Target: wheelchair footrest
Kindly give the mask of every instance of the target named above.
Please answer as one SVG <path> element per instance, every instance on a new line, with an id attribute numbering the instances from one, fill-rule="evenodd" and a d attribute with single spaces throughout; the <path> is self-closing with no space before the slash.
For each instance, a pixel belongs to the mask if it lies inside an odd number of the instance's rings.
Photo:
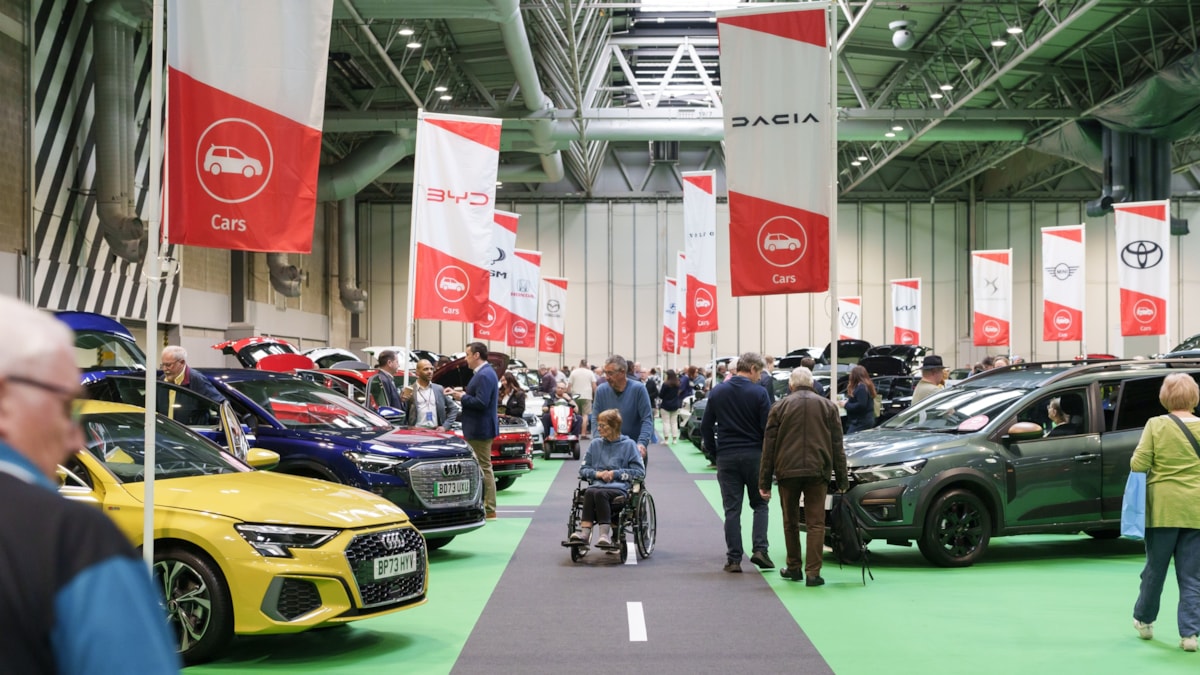
<path id="1" fill-rule="evenodd" d="M 589 543 L 585 541 L 568 540 L 561 541 L 561 545 L 568 548 L 575 547 L 579 547 L 585 549 L 589 547 Z"/>
<path id="2" fill-rule="evenodd" d="M 621 540 L 615 538 L 609 545 L 605 545 L 597 544 L 596 547 L 602 550 L 611 551 L 619 551 L 621 547 Z"/>

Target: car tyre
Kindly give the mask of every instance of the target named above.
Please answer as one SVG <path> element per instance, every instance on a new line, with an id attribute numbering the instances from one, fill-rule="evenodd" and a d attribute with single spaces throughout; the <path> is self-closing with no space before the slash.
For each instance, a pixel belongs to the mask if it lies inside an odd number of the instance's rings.
<path id="1" fill-rule="evenodd" d="M 162 587 L 170 629 L 174 633 L 180 653 L 186 664 L 191 665 L 211 660 L 221 652 L 232 638 L 234 620 L 232 602 L 228 586 L 216 563 L 207 557 L 179 547 L 166 547 L 155 553 L 154 573 L 156 582 Z"/>
<path id="2" fill-rule="evenodd" d="M 426 547 L 427 551 L 432 551 L 440 549 L 444 547 L 454 540 L 455 536 L 451 536 L 447 537 L 443 537 L 434 539 L 426 539 Z"/>
<path id="3" fill-rule="evenodd" d="M 1109 540 L 1118 539 L 1121 535 L 1119 528 L 1110 528 L 1106 529 L 1101 529 L 1089 530 L 1084 533 L 1096 540 Z"/>
<path id="4" fill-rule="evenodd" d="M 927 512 L 923 530 L 918 540 L 918 546 L 928 561 L 940 567 L 965 567 L 974 564 L 985 552 L 991 536 L 991 516 L 984 502 L 976 495 L 966 489 L 953 489 L 940 494 L 932 503 Z"/>
<path id="5" fill-rule="evenodd" d="M 499 491 L 504 490 L 510 487 L 515 483 L 517 476 L 513 476 L 503 476 L 495 478 L 496 490 Z"/>

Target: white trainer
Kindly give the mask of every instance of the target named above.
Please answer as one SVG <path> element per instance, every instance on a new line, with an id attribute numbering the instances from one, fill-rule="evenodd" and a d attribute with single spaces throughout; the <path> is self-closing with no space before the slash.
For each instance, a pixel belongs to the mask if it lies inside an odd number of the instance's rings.
<path id="1" fill-rule="evenodd" d="M 1196 652 L 1198 647 L 1196 635 L 1183 637 L 1181 638 L 1180 645 L 1181 649 L 1188 652 Z"/>
<path id="2" fill-rule="evenodd" d="M 1153 623 L 1144 623 L 1134 619 L 1133 624 L 1139 635 L 1140 639 L 1147 640 L 1151 640 L 1153 637 Z"/>

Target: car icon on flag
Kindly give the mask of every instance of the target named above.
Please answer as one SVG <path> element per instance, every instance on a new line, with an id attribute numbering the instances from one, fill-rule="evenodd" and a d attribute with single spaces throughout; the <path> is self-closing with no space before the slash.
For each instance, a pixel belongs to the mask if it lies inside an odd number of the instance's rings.
<path id="1" fill-rule="evenodd" d="M 801 243 L 798 239 L 793 238 L 781 233 L 769 233 L 765 235 L 763 246 L 766 251 L 775 251 L 781 249 L 785 249 L 793 251 L 800 247 Z"/>
<path id="2" fill-rule="evenodd" d="M 263 173 L 262 163 L 257 159 L 253 158 L 233 146 L 222 146 L 212 145 L 206 153 L 203 165 L 206 171 L 215 176 L 225 173 L 240 174 L 246 178 L 252 178 Z"/>
<path id="3" fill-rule="evenodd" d="M 465 285 L 459 281 L 451 277 L 446 276 L 441 278 L 439 281 L 439 288 L 442 290 L 446 290 L 458 292 L 466 291 Z"/>

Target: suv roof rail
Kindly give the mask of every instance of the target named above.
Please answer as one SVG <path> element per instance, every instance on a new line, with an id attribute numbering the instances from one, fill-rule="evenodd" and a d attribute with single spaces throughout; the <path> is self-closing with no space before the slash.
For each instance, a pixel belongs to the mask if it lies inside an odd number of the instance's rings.
<path id="1" fill-rule="evenodd" d="M 979 382 L 979 378 L 994 376 L 1007 372 L 1030 370 L 1038 368 L 1064 366 L 1063 371 L 1052 376 L 1042 384 L 1049 384 L 1066 379 L 1074 378 L 1084 374 L 1110 371 L 1115 372 L 1153 368 L 1177 368 L 1184 367 L 1195 368 L 1200 367 L 1200 357 L 1187 358 L 1143 359 L 1091 359 L 1023 362 L 989 370 L 970 376 L 967 381 Z"/>

